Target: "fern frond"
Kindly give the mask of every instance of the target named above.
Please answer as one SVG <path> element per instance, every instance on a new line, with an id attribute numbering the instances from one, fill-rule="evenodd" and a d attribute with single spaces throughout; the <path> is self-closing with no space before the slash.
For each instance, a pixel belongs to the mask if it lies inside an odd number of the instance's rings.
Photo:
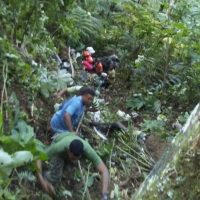
<path id="1" fill-rule="evenodd" d="M 67 19 L 72 21 L 72 24 L 73 22 L 75 28 L 82 34 L 92 36 L 90 35 L 95 35 L 97 32 L 101 27 L 101 21 L 87 13 L 86 11 L 79 7 L 77 7 L 73 9 L 70 11 L 72 12 L 67 15 Z"/>
<path id="2" fill-rule="evenodd" d="M 23 171 L 21 172 L 20 172 L 17 174 L 19 179 L 20 179 L 20 182 L 24 181 L 25 182 L 35 183 L 36 182 L 36 178 L 31 172 L 27 171 Z"/>

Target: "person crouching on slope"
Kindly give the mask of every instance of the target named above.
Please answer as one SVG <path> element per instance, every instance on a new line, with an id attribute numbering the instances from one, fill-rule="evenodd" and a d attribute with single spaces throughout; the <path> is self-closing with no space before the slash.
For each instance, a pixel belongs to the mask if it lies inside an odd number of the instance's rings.
<path id="1" fill-rule="evenodd" d="M 43 190 L 53 197 L 57 197 L 56 188 L 60 189 L 59 188 L 59 184 L 62 178 L 64 164 L 69 162 L 78 160 L 82 157 L 89 159 L 96 167 L 101 176 L 102 187 L 101 192 L 102 197 L 100 198 L 103 200 L 108 200 L 109 196 L 108 194 L 109 178 L 109 173 L 107 167 L 95 151 L 90 145 L 90 144 L 73 133 L 68 133 L 66 134 L 61 134 L 57 135 L 52 144 L 48 147 L 46 151 L 47 155 L 50 160 L 48 170 L 45 172 L 43 172 L 42 167 L 42 163 L 39 159 L 37 162 L 37 177 L 40 184 Z"/>
<path id="2" fill-rule="evenodd" d="M 57 134 L 65 132 L 73 132 L 77 134 L 76 129 L 84 113 L 85 109 L 90 107 L 92 104 L 95 95 L 95 91 L 92 88 L 88 87 L 82 87 L 79 91 L 79 95 L 71 98 L 65 101 L 64 102 L 59 108 L 59 109 L 53 116 L 50 123 L 54 134 Z"/>

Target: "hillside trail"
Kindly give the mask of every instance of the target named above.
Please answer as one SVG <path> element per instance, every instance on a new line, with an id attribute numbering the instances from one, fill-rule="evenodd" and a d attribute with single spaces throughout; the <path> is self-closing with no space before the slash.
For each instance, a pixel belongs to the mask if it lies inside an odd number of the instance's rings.
<path id="1" fill-rule="evenodd" d="M 87 73 L 88 78 L 84 83 L 80 77 L 83 71 L 80 67 L 75 69 L 74 85 L 85 85 L 92 86 L 99 90 L 98 98 L 103 100 L 103 105 L 101 105 L 101 111 L 104 110 L 105 105 L 109 111 L 105 112 L 117 113 L 118 110 L 125 112 L 126 114 L 130 114 L 130 111 L 126 109 L 125 103 L 130 92 L 130 84 L 127 82 L 121 82 L 120 75 L 121 77 L 121 71 L 116 70 L 116 77 L 113 79 L 111 79 L 111 85 L 107 88 L 101 88 L 97 85 L 94 85 L 94 75 Z M 36 98 L 35 103 L 35 107 L 42 108 L 42 112 L 38 116 L 30 117 L 31 120 L 29 122 L 34 128 L 36 133 L 36 137 L 41 140 L 44 144 L 48 145 L 52 142 L 51 138 L 52 134 L 50 126 L 50 120 L 54 112 L 54 105 L 57 103 L 61 103 L 61 100 L 56 99 L 52 93 L 48 99 L 47 99 L 40 95 Z M 81 199 L 82 195 L 81 191 L 83 187 L 83 182 L 81 181 L 79 168 L 76 166 L 68 165 L 65 170 L 62 182 L 62 186 L 68 191 L 73 192 L 73 198 L 68 197 L 68 199 Z M 161 139 L 155 135 L 151 135 L 146 138 L 145 143 L 147 149 L 155 161 L 159 160 L 165 148 L 168 144 Z M 119 189 L 122 190 L 125 188 L 129 188 L 129 193 L 130 195 L 134 193 L 135 189 L 137 189 L 143 180 L 137 175 L 138 171 L 133 168 L 132 172 L 132 177 L 129 177 L 129 175 L 119 182 Z M 89 126 L 87 122 L 83 121 L 81 125 L 81 129 L 83 133 L 85 138 L 90 142 L 93 147 L 98 146 L 98 143 L 102 143 L 102 139 L 97 135 L 92 135 L 86 131 L 91 131 L 91 126 L 89 129 L 85 129 L 85 126 Z M 30 113 L 30 109 L 28 103 L 27 105 L 28 99 L 26 92 L 16 85 L 14 88 L 19 99 L 20 105 L 25 112 Z M 100 191 L 100 182 L 97 178 L 89 189 L 89 192 L 92 199 L 98 199 L 97 191 Z M 132 126 L 138 127 L 143 120 L 142 115 L 136 119 L 131 119 Z M 114 131 L 110 137 L 108 137 L 108 142 L 112 142 L 117 136 Z M 87 167 L 87 162 L 82 161 L 82 168 Z M 122 119 L 124 127 L 128 127 L 128 122 L 123 120 Z M 114 185 L 112 182 L 112 176 L 111 178 L 111 190 L 114 189 Z M 68 94 L 70 95 L 63 97 L 68 98 L 73 94 Z M 93 174 L 94 174 L 95 169 L 92 168 Z M 133 189 L 132 184 L 135 184 L 134 188 Z"/>

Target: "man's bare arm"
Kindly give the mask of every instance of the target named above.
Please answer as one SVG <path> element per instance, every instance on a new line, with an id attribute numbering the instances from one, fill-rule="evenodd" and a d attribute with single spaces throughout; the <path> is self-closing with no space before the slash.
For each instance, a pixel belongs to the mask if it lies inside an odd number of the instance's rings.
<path id="1" fill-rule="evenodd" d="M 48 193 L 51 197 L 54 197 L 56 194 L 55 190 L 51 183 L 49 182 L 43 177 L 42 172 L 42 161 L 38 160 L 36 162 L 37 174 L 37 178 L 43 190 Z"/>
<path id="2" fill-rule="evenodd" d="M 65 93 L 67 96 L 68 92 L 68 89 L 66 88 L 64 89 L 59 92 L 55 94 L 56 98 L 61 98 Z"/>
<path id="3" fill-rule="evenodd" d="M 71 118 L 70 114 L 65 113 L 64 116 L 64 120 L 67 127 L 70 132 L 75 132 L 74 128 L 73 127 Z"/>
<path id="4" fill-rule="evenodd" d="M 109 173 L 107 168 L 103 162 L 101 162 L 97 167 L 98 170 L 101 175 L 102 179 L 102 194 L 108 194 L 108 189 L 110 177 L 109 179 Z"/>

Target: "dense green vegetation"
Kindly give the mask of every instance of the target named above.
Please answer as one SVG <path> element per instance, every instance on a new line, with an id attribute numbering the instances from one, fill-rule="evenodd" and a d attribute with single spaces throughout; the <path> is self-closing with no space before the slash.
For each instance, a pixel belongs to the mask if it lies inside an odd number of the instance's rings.
<path id="1" fill-rule="evenodd" d="M 121 109 L 127 112 L 137 111 L 140 117 L 138 121 L 130 121 L 128 134 L 118 133 L 116 137 L 110 138 L 110 143 L 104 143 L 97 139 L 91 139 L 91 143 L 96 140 L 98 152 L 105 160 L 109 166 L 111 177 L 111 198 L 116 199 L 129 199 L 155 163 L 146 151 L 142 151 L 137 140 L 138 132 L 155 135 L 169 142 L 176 134 L 177 130 L 172 129 L 172 124 L 177 121 L 183 125 L 191 109 L 199 102 L 200 68 L 200 18 L 199 13 L 200 1 L 188 0 L 160 0 L 141 0 L 136 1 L 126 0 L 88 0 L 82 1 L 62 0 L 42 1 L 0 0 L 0 87 L 1 95 L 0 118 L 0 147 L 4 150 L 0 152 L 10 158 L 10 163 L 5 163 L 5 168 L 9 165 L 9 170 L 0 169 L 0 199 L 48 199 L 47 195 L 38 189 L 34 174 L 35 170 L 34 161 L 27 165 L 25 169 L 15 170 L 19 166 L 24 165 L 27 161 L 46 158 L 38 138 L 44 143 L 49 143 L 49 120 L 52 114 L 54 100 L 51 95 L 65 86 L 62 81 L 56 79 L 57 64 L 51 58 L 54 53 L 59 53 L 63 47 L 71 47 L 81 52 L 86 46 L 93 46 L 99 56 L 109 55 L 114 52 L 120 59 L 120 67 L 116 73 L 116 78 L 111 87 L 110 92 L 105 93 L 112 98 L 112 103 L 102 107 L 107 111 L 106 120 L 111 121 L 116 119 L 115 111 Z M 76 200 L 84 197 L 86 186 L 81 182 L 81 178 L 88 177 L 92 199 L 95 195 L 95 180 L 96 174 L 89 171 L 88 163 L 84 163 L 83 175 L 77 168 L 75 180 L 79 182 L 77 188 L 64 191 L 68 197 L 78 188 L 81 192 L 77 194 Z M 32 153 L 26 160 L 17 164 L 11 160 L 17 151 L 28 151 Z M 47 75 L 48 82 L 43 81 L 44 74 Z M 76 63 L 75 70 L 80 70 L 80 66 Z"/>

